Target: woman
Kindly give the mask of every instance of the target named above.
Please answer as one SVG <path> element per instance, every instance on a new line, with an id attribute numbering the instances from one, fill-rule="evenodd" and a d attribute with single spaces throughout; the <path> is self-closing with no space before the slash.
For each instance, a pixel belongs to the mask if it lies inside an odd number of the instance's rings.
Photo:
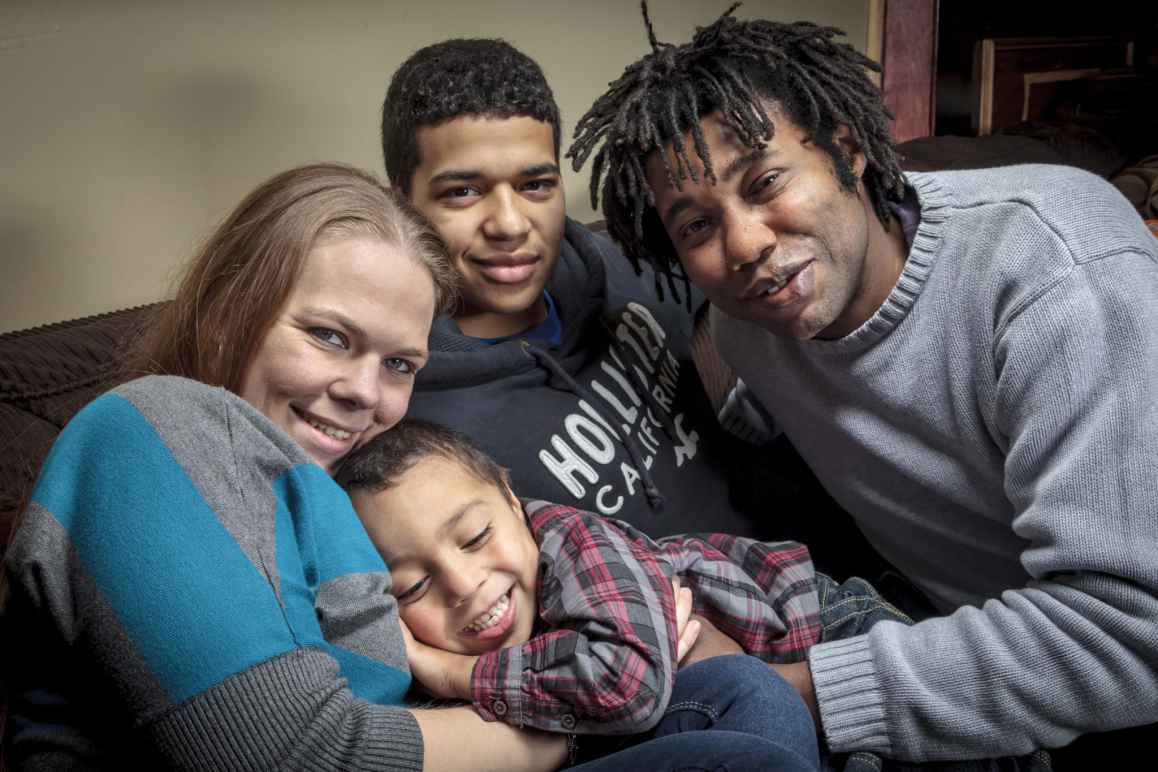
<path id="1" fill-rule="evenodd" d="M 413 375 L 424 364 L 430 322 L 453 294 L 444 245 L 405 202 L 353 168 L 323 163 L 279 174 L 252 193 L 215 232 L 192 263 L 174 299 L 151 327 L 135 364 L 136 371 L 184 376 L 137 378 L 93 402 L 70 423 L 52 449 L 5 565 L 11 592 L 5 618 L 19 671 L 6 675 L 11 701 L 8 760 L 11 765 L 117 765 L 142 759 L 187 768 L 302 767 L 475 768 L 487 765 L 549 770 L 565 756 L 564 740 L 482 722 L 467 708 L 425 712 L 395 707 L 409 683 L 403 643 L 384 569 L 341 493 L 326 474 L 351 447 L 394 424 L 407 408 Z"/>

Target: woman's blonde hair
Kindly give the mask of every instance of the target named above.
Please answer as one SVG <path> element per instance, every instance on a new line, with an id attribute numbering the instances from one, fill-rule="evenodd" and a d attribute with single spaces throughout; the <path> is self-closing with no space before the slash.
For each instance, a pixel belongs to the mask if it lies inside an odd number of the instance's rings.
<path id="1" fill-rule="evenodd" d="M 246 369 L 301 274 L 307 256 L 322 239 L 369 236 L 398 248 L 430 271 L 438 314 L 449 308 L 455 296 L 455 281 L 446 246 L 428 221 L 401 194 L 386 188 L 367 172 L 337 163 L 320 163 L 288 170 L 268 180 L 247 196 L 219 226 L 187 266 L 173 300 L 161 307 L 150 321 L 129 358 L 127 375 L 164 374 L 183 376 L 238 392 Z"/>

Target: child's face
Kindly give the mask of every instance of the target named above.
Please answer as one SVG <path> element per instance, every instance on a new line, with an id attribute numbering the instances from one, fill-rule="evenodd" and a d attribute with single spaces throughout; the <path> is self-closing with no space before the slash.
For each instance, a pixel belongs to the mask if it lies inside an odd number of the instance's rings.
<path id="1" fill-rule="evenodd" d="M 466 654 L 478 654 L 526 642 L 530 638 L 536 614 L 536 589 L 538 550 L 520 505 L 508 488 L 481 481 L 460 464 L 435 455 L 421 460 L 399 478 L 394 486 L 379 492 L 353 490 L 351 498 L 370 536 L 390 568 L 401 617 L 418 640 L 441 649 Z"/>

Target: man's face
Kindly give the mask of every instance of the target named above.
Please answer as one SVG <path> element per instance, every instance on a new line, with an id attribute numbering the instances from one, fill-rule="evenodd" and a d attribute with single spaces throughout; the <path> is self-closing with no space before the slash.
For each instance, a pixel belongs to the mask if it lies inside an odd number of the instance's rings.
<path id="1" fill-rule="evenodd" d="M 433 454 L 418 461 L 388 488 L 378 492 L 353 490 L 350 497 L 372 540 L 389 566 L 401 617 L 417 640 L 441 649 L 464 654 L 478 654 L 524 643 L 530 638 L 536 616 L 538 548 L 518 502 L 507 488 L 476 478 L 460 463 Z"/>
<path id="2" fill-rule="evenodd" d="M 755 150 L 744 145 L 712 114 L 701 123 L 718 181 L 704 181 L 702 164 L 693 156 L 700 182 L 685 180 L 681 191 L 670 186 L 658 152 L 647 159 L 647 178 L 656 195 L 656 210 L 687 274 L 715 305 L 731 316 L 756 323 L 776 335 L 800 339 L 841 337 L 852 331 L 871 316 L 887 296 L 901 269 L 894 256 L 879 259 L 870 248 L 878 222 L 860 181 L 866 161 L 848 138 L 847 128 L 841 126 L 833 139 L 846 154 L 858 182 L 855 192 L 840 187 L 829 155 L 776 109 L 768 109 L 776 128 L 773 140 Z"/>
<path id="3" fill-rule="evenodd" d="M 515 334 L 542 321 L 547 314 L 542 295 L 560 252 L 563 231 L 565 199 L 550 124 L 527 117 L 501 119 L 462 117 L 417 130 L 417 139 L 421 160 L 411 180 L 411 201 L 428 216 L 447 243 L 460 277 L 461 306 L 454 316 L 464 333 L 478 337 L 498 337 Z"/>

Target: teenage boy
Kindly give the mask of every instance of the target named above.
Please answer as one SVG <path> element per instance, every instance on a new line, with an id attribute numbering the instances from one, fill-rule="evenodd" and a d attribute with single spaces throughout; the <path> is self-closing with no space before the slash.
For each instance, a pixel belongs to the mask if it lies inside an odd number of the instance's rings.
<path id="1" fill-rule="evenodd" d="M 747 452 L 720 430 L 691 359 L 692 313 L 703 297 L 673 283 L 660 287 L 653 272 L 637 277 L 608 239 L 567 218 L 559 165 L 560 122 L 558 109 L 540 67 L 502 40 L 456 39 L 422 48 L 393 74 L 382 108 L 382 143 L 388 177 L 435 225 L 448 244 L 460 277 L 461 302 L 451 315 L 437 319 L 430 341 L 431 359 L 417 379 L 409 415 L 444 423 L 465 433 L 512 473 L 513 486 L 526 496 L 556 501 L 628 521 L 653 536 L 700 530 L 779 538 L 775 501 L 760 501 L 758 517 L 742 513 L 729 496 L 729 474 Z"/>
<path id="2" fill-rule="evenodd" d="M 681 47 L 657 43 L 648 23 L 653 51 L 630 67 L 580 122 L 572 152 L 578 166 L 593 152 L 609 228 L 631 258 L 669 269 L 674 258 L 711 300 L 713 329 L 720 351 L 878 550 L 932 598 L 942 614 L 911 627 L 881 624 L 859 638 L 813 646 L 800 679 L 805 698 L 818 701 L 824 739 L 836 751 L 872 750 L 901 759 L 977 758 L 1064 746 L 1079 735 L 1156 722 L 1158 709 L 1158 244 L 1122 196 L 1098 178 L 1071 168 L 1039 166 L 939 174 L 902 174 L 888 131 L 888 113 L 864 70 L 876 65 L 832 38 L 840 31 L 810 25 L 736 20 L 729 12 Z"/>

